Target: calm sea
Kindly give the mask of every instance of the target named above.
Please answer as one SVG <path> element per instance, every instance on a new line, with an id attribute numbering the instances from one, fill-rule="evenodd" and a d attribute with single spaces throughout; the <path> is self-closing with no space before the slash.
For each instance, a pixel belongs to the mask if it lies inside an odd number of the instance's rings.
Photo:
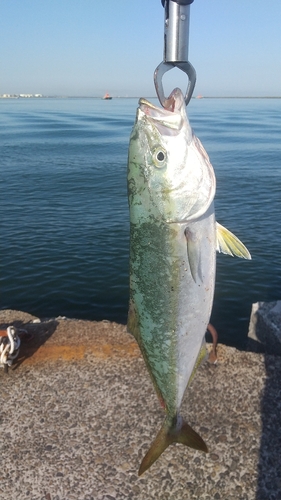
<path id="1" fill-rule="evenodd" d="M 43 318 L 63 315 L 68 317 L 100 320 L 105 319 L 126 323 L 128 301 L 128 264 L 129 230 L 126 184 L 126 170 L 128 142 L 138 103 L 138 99 L 116 99 L 108 102 L 98 99 L 29 99 L 7 100 L 1 99 L 0 104 L 1 248 L 1 308 L 24 310 Z M 212 321 L 218 331 L 221 342 L 243 348 L 246 340 L 252 302 L 281 299 L 281 260 L 280 255 L 281 235 L 281 99 L 193 99 L 188 107 L 191 124 L 210 156 L 217 176 L 216 208 L 217 220 L 234 232 L 248 247 L 252 255 L 251 262 L 219 254 L 217 260 L 217 279 Z"/>

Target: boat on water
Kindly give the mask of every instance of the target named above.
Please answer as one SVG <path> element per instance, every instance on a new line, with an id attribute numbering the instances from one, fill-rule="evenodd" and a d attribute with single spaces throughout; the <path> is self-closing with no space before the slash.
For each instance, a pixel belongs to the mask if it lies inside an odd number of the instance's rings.
<path id="1" fill-rule="evenodd" d="M 108 93 L 106 93 L 103 98 L 105 100 L 111 100 L 112 99 L 112 95 L 111 97 Z"/>

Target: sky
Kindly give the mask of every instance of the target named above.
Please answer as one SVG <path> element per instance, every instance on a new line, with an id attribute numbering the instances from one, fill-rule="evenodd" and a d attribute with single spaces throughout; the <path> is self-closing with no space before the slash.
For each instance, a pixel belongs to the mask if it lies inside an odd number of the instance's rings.
<path id="1" fill-rule="evenodd" d="M 155 96 L 153 77 L 154 70 L 163 58 L 164 10 L 160 0 L 0 0 L 0 94 L 39 93 L 46 95 L 85 96 L 102 96 L 106 91 L 115 96 Z M 196 69 L 197 77 L 195 95 L 214 96 L 281 96 L 281 0 L 195 0 L 190 7 L 189 60 Z M 164 87 L 167 96 L 175 85 L 186 89 L 186 76 L 175 68 L 165 76 Z"/>

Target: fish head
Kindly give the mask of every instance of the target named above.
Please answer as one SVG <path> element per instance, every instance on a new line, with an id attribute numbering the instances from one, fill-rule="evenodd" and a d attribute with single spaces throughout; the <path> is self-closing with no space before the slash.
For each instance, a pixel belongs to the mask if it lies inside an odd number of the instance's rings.
<path id="1" fill-rule="evenodd" d="M 189 222 L 198 218 L 206 212 L 213 200 L 215 193 L 215 176 L 208 156 L 201 143 L 192 132 L 187 116 L 184 98 L 180 89 L 175 89 L 170 96 L 166 108 L 161 108 L 145 99 L 140 98 L 135 124 L 130 138 L 129 157 L 128 186 L 129 198 L 138 208 L 138 217 L 145 218 L 155 217 L 169 223 Z"/>

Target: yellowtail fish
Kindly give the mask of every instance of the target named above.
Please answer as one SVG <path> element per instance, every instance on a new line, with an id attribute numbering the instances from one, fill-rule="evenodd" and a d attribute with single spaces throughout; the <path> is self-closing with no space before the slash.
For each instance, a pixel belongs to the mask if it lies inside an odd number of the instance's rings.
<path id="1" fill-rule="evenodd" d="M 214 214 L 215 176 L 208 156 L 201 143 L 192 132 L 187 116 L 183 93 L 177 88 L 170 95 L 168 108 L 159 108 L 145 99 L 140 99 L 135 123 L 130 138 L 128 165 L 128 193 L 130 213 L 130 300 L 128 320 L 128 330 L 136 338 L 161 403 L 165 410 L 166 417 L 162 427 L 144 458 L 139 469 L 139 475 L 146 471 L 172 442 L 182 443 L 197 450 L 207 451 L 207 446 L 201 437 L 184 421 L 179 412 L 184 393 L 199 358 L 211 312 L 214 292 L 216 259 L 216 250 L 246 258 L 251 258 L 247 249 L 231 232 L 216 223 Z"/>

